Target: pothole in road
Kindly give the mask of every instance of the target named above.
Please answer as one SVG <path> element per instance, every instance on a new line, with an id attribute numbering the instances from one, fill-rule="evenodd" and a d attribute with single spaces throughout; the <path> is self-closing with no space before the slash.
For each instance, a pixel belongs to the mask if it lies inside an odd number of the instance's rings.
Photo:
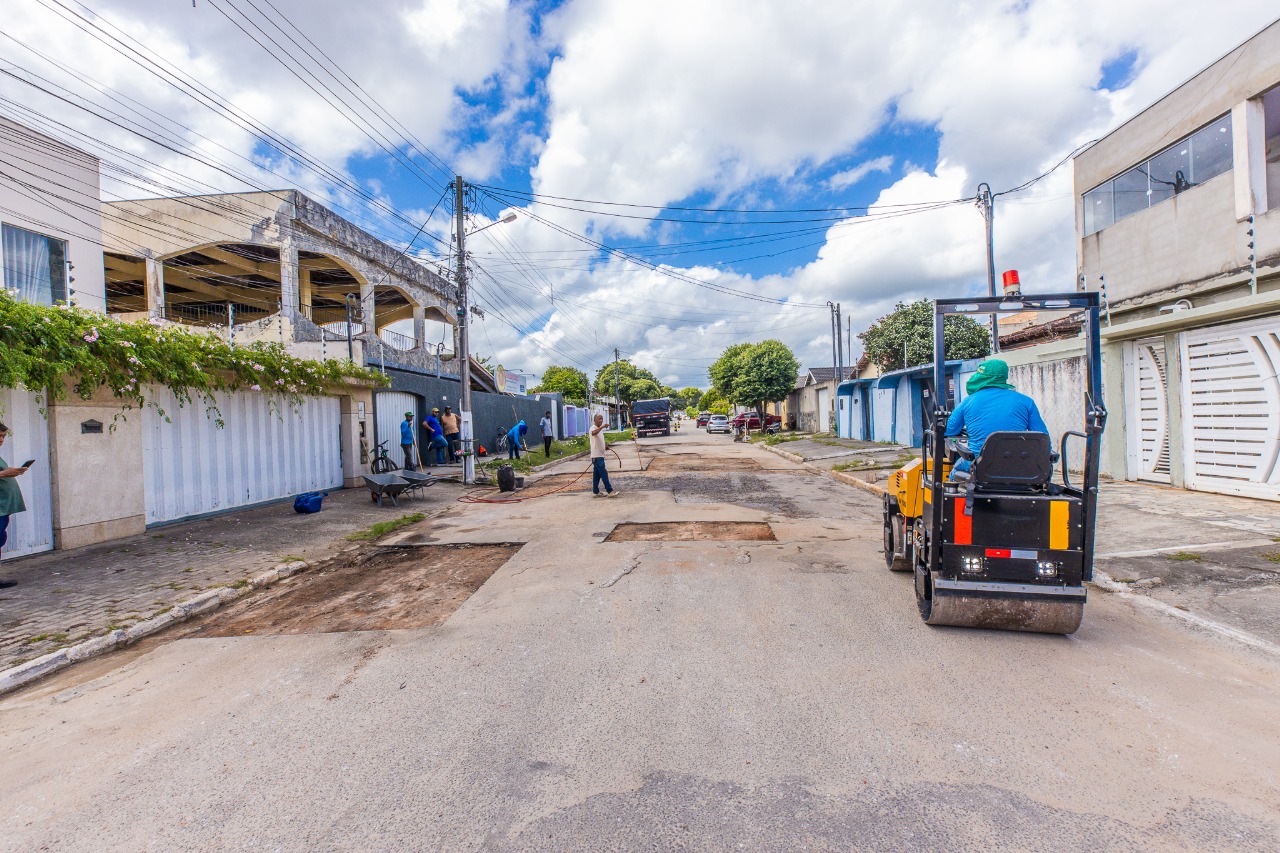
<path id="1" fill-rule="evenodd" d="M 682 454 L 656 457 L 647 466 L 646 471 L 653 473 L 678 472 L 716 472 L 741 471 L 762 471 L 761 466 L 754 460 L 747 458 L 731 457 L 707 458 L 697 454 Z"/>
<path id="2" fill-rule="evenodd" d="M 617 525 L 603 541 L 609 542 L 641 541 L 777 541 L 770 524 L 763 522 L 656 522 L 652 523 L 625 523 Z"/>
<path id="3" fill-rule="evenodd" d="M 212 613 L 182 634 L 191 637 L 214 637 L 251 635 L 302 634 L 420 628 L 442 623 L 522 547 L 518 544 L 487 544 L 378 548 L 330 568 L 298 576 L 298 582 L 277 586 Z"/>

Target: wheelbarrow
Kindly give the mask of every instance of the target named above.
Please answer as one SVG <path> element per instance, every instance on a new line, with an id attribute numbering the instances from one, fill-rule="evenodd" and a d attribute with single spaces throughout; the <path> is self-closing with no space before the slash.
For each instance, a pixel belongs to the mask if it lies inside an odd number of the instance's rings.
<path id="1" fill-rule="evenodd" d="M 412 485 L 409 481 L 395 474 L 363 474 L 364 483 L 369 488 L 372 500 L 376 500 L 379 506 L 383 506 L 382 501 L 384 496 L 390 498 L 395 506 L 399 508 L 398 496 Z"/>

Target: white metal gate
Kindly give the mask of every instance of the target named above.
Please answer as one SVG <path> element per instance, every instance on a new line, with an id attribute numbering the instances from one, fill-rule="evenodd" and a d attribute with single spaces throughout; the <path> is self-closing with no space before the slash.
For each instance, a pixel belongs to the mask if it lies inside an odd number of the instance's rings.
<path id="1" fill-rule="evenodd" d="M 1280 500 L 1280 380 L 1280 318 L 1275 317 L 1264 320 L 1186 332 L 1182 344 L 1184 462 L 1187 488 Z"/>
<path id="2" fill-rule="evenodd" d="M 1170 479 L 1169 421 L 1167 356 L 1163 337 L 1131 342 L 1126 353 L 1126 392 L 1128 396 L 1127 411 L 1135 414 L 1136 420 L 1127 431 L 1128 453 L 1128 479 L 1138 479 L 1169 483 Z"/>
<path id="3" fill-rule="evenodd" d="M 216 396 L 224 427 L 220 428 L 198 400 L 181 408 L 168 390 L 157 390 L 152 397 L 170 418 L 169 422 L 151 407 L 143 415 L 143 442 L 147 524 L 162 522 L 273 500 L 308 491 L 343 487 L 339 426 L 340 408 L 337 398 L 307 398 L 295 408 L 281 399 L 250 391 Z"/>
<path id="4" fill-rule="evenodd" d="M 49 439 L 48 424 L 33 393 L 17 389 L 0 389 L 0 419 L 11 431 L 0 451 L 6 462 L 15 467 L 30 459 L 36 460 L 30 470 L 17 479 L 26 507 L 25 512 L 11 516 L 7 541 L 2 553 L 7 558 L 49 550 L 53 548 Z"/>
<path id="5" fill-rule="evenodd" d="M 378 442 L 386 441 L 386 448 L 391 459 L 398 465 L 403 465 L 404 461 L 400 446 L 400 425 L 406 412 L 415 412 L 415 436 L 419 435 L 416 425 L 420 419 L 417 416 L 417 398 L 412 394 L 400 392 L 383 391 L 375 394 L 375 435 Z"/>

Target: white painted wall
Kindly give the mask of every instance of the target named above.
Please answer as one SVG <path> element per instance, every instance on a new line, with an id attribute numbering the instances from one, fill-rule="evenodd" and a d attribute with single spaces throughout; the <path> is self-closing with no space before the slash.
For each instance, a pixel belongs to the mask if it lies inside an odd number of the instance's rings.
<path id="1" fill-rule="evenodd" d="M 27 508 L 25 512 L 11 516 L 8 532 L 8 541 L 3 550 L 5 559 L 53 549 L 52 506 L 50 476 L 49 427 L 34 394 L 21 389 L 0 389 L 0 419 L 11 431 L 0 450 L 0 454 L 10 466 L 18 466 L 29 459 L 36 459 L 35 463 L 28 472 L 17 479 Z"/>
<path id="2" fill-rule="evenodd" d="M 78 305 L 105 312 L 105 283 L 101 239 L 99 160 L 95 157 L 0 116 L 0 153 L 8 163 L 4 170 L 14 177 L 0 176 L 0 222 L 67 241 L 68 259 L 74 267 L 70 274 L 76 280 L 68 284 Z M 21 186 L 14 178 L 29 186 Z"/>
<path id="3" fill-rule="evenodd" d="M 282 400 L 277 407 L 265 394 L 246 392 L 216 397 L 225 425 L 221 430 L 199 401 L 180 408 L 170 392 L 163 390 L 152 392 L 170 421 L 150 407 L 143 414 L 143 455 L 148 525 L 282 498 L 308 491 L 343 487 L 343 479 L 339 429 L 340 405 L 336 398 L 307 398 L 295 410 Z"/>

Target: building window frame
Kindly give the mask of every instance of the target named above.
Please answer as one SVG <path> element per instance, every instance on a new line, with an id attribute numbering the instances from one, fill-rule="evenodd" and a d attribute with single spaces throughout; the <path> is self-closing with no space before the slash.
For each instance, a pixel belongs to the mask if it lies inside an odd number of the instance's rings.
<path id="1" fill-rule="evenodd" d="M 1234 166 L 1232 150 L 1234 132 L 1231 112 L 1227 112 L 1145 159 L 1136 165 L 1082 193 L 1084 237 L 1094 234 L 1123 219 L 1147 209 L 1232 170 Z"/>
<path id="2" fill-rule="evenodd" d="M 5 291 L 13 298 L 37 304 L 52 305 L 68 302 L 68 283 L 69 249 L 68 242 L 64 239 L 5 222 L 0 224 L 0 273 Z"/>

